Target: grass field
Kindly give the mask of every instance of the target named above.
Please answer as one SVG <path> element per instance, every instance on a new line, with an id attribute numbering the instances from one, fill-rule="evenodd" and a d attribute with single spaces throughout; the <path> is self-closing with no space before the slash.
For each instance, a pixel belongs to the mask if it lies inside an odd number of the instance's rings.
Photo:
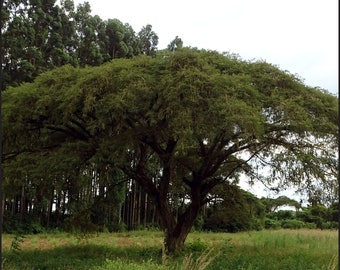
<path id="1" fill-rule="evenodd" d="M 216 270 L 221 269 L 252 270 L 256 269 L 263 270 L 269 269 L 278 270 L 333 270 L 338 269 L 338 231 L 320 230 L 275 230 L 271 231 L 248 232 L 234 234 L 224 233 L 214 233 L 194 232 L 189 235 L 183 252 L 169 257 L 163 256 L 161 251 L 163 233 L 156 231 L 139 231 L 119 233 L 102 233 L 86 239 L 80 239 L 72 235 L 62 233 L 50 234 L 28 235 L 23 238 L 12 235 L 3 235 L 3 269 L 39 269 L 43 270 L 52 269 L 131 270 L 175 270 L 179 269 L 188 270 L 201 270 L 205 269 Z"/>

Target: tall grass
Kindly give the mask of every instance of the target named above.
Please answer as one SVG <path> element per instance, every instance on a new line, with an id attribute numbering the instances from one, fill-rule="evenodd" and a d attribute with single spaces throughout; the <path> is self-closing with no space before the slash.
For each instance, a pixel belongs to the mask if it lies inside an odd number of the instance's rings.
<path id="1" fill-rule="evenodd" d="M 185 256 L 183 262 L 183 269 L 186 270 L 203 270 L 207 268 L 215 258 L 219 256 L 220 252 L 218 251 L 216 254 L 216 248 L 212 247 L 213 248 L 206 249 L 196 260 L 192 258 L 192 253 L 189 253 L 191 254 Z"/>
<path id="2" fill-rule="evenodd" d="M 321 270 L 334 270 L 338 269 L 338 255 L 334 255 L 327 266 L 328 267 L 326 267 Z"/>
<path id="3" fill-rule="evenodd" d="M 107 270 L 111 269 L 132 270 L 204 270 L 226 270 L 230 269 L 243 270 L 257 269 L 264 270 L 303 270 L 307 269 L 314 270 L 339 270 L 337 261 L 338 241 L 337 231 L 305 230 L 279 230 L 232 234 L 224 233 L 202 233 L 196 232 L 189 234 L 183 252 L 162 258 L 162 232 L 156 231 L 141 231 L 121 233 L 104 233 L 88 238 L 86 242 L 80 242 L 73 236 L 66 234 L 56 234 L 26 235 L 23 241 L 16 239 L 14 235 L 3 235 L 3 269 L 13 270 L 18 269 L 28 270 L 35 269 L 76 269 Z M 13 240 L 17 246 L 15 253 L 11 246 Z"/>

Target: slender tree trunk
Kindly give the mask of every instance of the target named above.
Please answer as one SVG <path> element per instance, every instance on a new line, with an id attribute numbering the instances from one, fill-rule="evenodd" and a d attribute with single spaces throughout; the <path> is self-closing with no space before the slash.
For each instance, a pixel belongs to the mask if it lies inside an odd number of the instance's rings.
<path id="1" fill-rule="evenodd" d="M 15 198 L 14 213 L 17 214 L 18 214 L 20 210 L 20 205 L 19 207 L 20 203 L 20 196 L 18 195 L 16 195 Z"/>
<path id="2" fill-rule="evenodd" d="M 25 207 L 25 185 L 23 185 L 21 191 L 20 207 L 20 223 L 22 223 L 24 214 L 26 213 L 24 211 Z"/>
<path id="3" fill-rule="evenodd" d="M 60 220 L 60 216 L 61 200 L 61 192 L 60 190 L 57 194 L 56 201 L 56 205 L 55 214 L 56 218 L 55 223 L 56 226 L 59 226 Z"/>
<path id="4" fill-rule="evenodd" d="M 138 186 L 138 197 L 137 212 L 138 210 L 137 215 L 137 226 L 140 227 L 141 225 L 141 213 L 142 209 L 141 204 L 142 190 L 139 184 Z"/>
<path id="5" fill-rule="evenodd" d="M 144 210 L 144 218 L 143 222 L 144 228 L 146 228 L 147 222 L 147 213 L 148 207 L 147 209 L 148 203 L 148 197 L 147 193 L 145 193 Z"/>
<path id="6" fill-rule="evenodd" d="M 122 219 L 125 224 L 126 226 L 126 203 L 127 199 L 125 196 L 125 199 L 123 203 L 121 209 L 122 207 L 121 214 L 121 221 Z"/>
<path id="7" fill-rule="evenodd" d="M 137 184 L 134 180 L 132 199 L 132 208 L 131 225 L 131 229 L 133 229 L 133 231 L 136 227 L 136 219 L 137 203 Z"/>
<path id="8" fill-rule="evenodd" d="M 67 208 L 66 209 L 67 201 L 68 199 L 69 201 L 69 192 L 65 192 L 67 191 L 63 192 L 62 201 L 61 211 L 63 220 L 64 220 L 66 214 Z"/>
<path id="9" fill-rule="evenodd" d="M 2 199 L 1 212 L 2 218 L 4 216 L 5 208 L 5 204 L 6 200 L 5 199 L 6 197 L 4 192 L 2 195 L 1 201 Z"/>
<path id="10" fill-rule="evenodd" d="M 132 213 L 133 209 L 132 205 L 133 199 L 133 193 L 131 190 L 129 193 L 128 201 L 128 205 L 127 220 L 127 224 L 128 230 L 131 230 L 132 228 Z"/>
<path id="11" fill-rule="evenodd" d="M 133 228 L 135 209 L 135 187 L 133 183 L 132 188 L 132 190 L 130 196 L 130 217 L 129 230 L 132 230 Z"/>
<path id="12" fill-rule="evenodd" d="M 122 213 L 121 215 L 122 211 L 122 208 L 123 204 L 121 203 L 119 203 L 117 213 L 117 221 L 118 225 L 120 225 L 122 220 Z"/>
<path id="13" fill-rule="evenodd" d="M 11 201 L 10 200 L 11 215 L 12 216 L 16 215 L 15 214 L 15 204 L 16 200 L 15 199 L 15 195 Z"/>

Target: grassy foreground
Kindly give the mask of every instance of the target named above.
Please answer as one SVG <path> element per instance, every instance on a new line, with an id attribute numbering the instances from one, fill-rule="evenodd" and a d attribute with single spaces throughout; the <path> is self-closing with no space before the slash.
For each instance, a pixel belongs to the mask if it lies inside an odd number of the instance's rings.
<path id="1" fill-rule="evenodd" d="M 23 238 L 12 235 L 3 235 L 3 269 L 54 269 L 129 270 L 175 270 L 179 269 L 188 270 L 200 270 L 207 269 L 214 270 L 239 269 L 252 270 L 256 269 L 291 270 L 297 269 L 306 270 L 338 270 L 338 231 L 304 230 L 281 230 L 252 232 L 232 234 L 224 233 L 212 233 L 194 232 L 189 235 L 183 252 L 170 257 L 162 256 L 161 250 L 163 233 L 156 231 L 139 231 L 120 233 L 103 233 L 81 240 L 73 235 L 63 233 L 51 234 L 28 235 Z"/>

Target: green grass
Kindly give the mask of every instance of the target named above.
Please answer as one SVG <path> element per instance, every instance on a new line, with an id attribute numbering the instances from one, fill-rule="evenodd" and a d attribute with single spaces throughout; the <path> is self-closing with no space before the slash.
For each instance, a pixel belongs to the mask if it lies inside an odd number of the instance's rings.
<path id="1" fill-rule="evenodd" d="M 183 252 L 166 257 L 161 252 L 163 234 L 158 231 L 140 231 L 121 233 L 102 233 L 86 239 L 80 239 L 66 233 L 52 234 L 26 235 L 19 244 L 19 249 L 13 249 L 14 235 L 3 235 L 3 269 L 81 269 L 104 270 L 114 269 L 123 270 L 174 270 L 181 269 L 190 270 L 205 269 L 216 270 L 221 269 L 252 270 L 256 269 L 305 270 L 338 270 L 337 260 L 338 244 L 338 232 L 325 230 L 278 230 L 276 231 L 264 231 L 232 234 L 224 233 L 212 233 L 194 232 L 189 235 Z"/>

